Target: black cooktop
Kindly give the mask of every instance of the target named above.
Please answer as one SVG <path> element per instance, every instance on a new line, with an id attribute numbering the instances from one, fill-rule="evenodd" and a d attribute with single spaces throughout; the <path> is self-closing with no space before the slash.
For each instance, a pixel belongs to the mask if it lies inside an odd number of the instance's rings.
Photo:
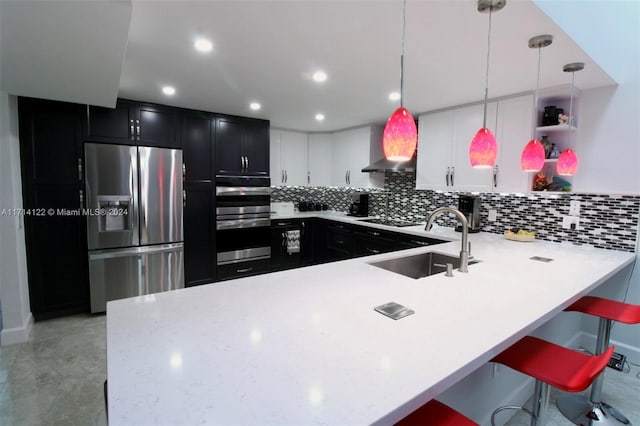
<path id="1" fill-rule="evenodd" d="M 404 221 L 400 220 L 387 220 L 379 218 L 372 218 L 374 219 L 369 219 L 359 220 L 362 222 L 366 222 L 371 223 L 391 226 L 402 227 L 415 226 L 421 224 L 417 222 Z"/>

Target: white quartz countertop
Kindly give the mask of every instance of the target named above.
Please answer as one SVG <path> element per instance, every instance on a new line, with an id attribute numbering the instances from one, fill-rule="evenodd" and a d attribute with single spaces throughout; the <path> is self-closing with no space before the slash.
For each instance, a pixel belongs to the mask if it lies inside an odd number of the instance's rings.
<path id="1" fill-rule="evenodd" d="M 454 270 L 453 279 L 440 274 L 416 280 L 372 266 L 370 262 L 431 251 L 459 254 L 460 241 L 222 282 L 170 292 L 109 302 L 107 306 L 107 343 L 109 424 L 341 425 L 392 424 L 443 391 L 605 281 L 634 260 L 635 254 L 538 241 L 527 243 L 503 240 L 498 234 L 471 234 L 472 254 L 482 262 L 470 266 L 467 275 Z M 393 300 L 415 310 L 415 314 L 396 321 L 379 314 L 372 308 Z M 393 230 L 438 238 L 459 239 L 460 235 L 448 230 L 426 233 L 421 226 Z M 535 255 L 554 259 L 547 264 L 528 259 Z M 308 216 L 324 216 L 312 211 Z"/>

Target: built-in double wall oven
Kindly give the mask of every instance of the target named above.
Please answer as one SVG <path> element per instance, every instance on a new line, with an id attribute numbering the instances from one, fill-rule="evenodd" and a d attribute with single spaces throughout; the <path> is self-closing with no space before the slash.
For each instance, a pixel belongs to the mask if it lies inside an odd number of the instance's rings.
<path id="1" fill-rule="evenodd" d="M 218 176 L 216 180 L 216 231 L 217 279 L 221 280 L 257 274 L 268 271 L 271 254 L 270 241 L 270 207 L 271 191 L 269 178 Z"/>

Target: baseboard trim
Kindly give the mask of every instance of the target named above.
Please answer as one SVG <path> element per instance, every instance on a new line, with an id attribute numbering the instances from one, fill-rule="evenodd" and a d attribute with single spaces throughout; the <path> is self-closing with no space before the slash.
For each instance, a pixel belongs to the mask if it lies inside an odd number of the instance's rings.
<path id="1" fill-rule="evenodd" d="M 640 363 L 640 348 L 612 339 L 610 342 L 611 345 L 615 346 L 615 351 L 622 354 L 626 355 L 628 361 L 636 364 Z M 593 351 L 595 347 L 597 339 L 597 335 L 591 333 L 581 332 L 579 333 L 580 341 L 580 345 L 578 346 L 588 349 L 589 351 Z"/>
<path id="2" fill-rule="evenodd" d="M 17 327 L 6 329 L 2 329 L 0 332 L 0 346 L 6 346 L 14 344 L 23 343 L 27 341 L 31 332 L 34 320 L 32 315 L 30 312 L 25 322 L 21 327 Z"/>

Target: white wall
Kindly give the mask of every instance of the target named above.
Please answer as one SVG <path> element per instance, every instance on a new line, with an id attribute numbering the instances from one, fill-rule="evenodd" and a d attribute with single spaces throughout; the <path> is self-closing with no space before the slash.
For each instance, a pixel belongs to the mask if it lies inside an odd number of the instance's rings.
<path id="1" fill-rule="evenodd" d="M 0 334 L 0 345 L 5 345 L 27 341 L 33 321 L 29 304 L 24 227 L 22 216 L 0 215 L 0 303 L 2 307 L 2 324 L 3 328 Z M 17 98 L 0 91 L 0 211 L 22 208 L 21 179 L 18 131 L 18 121 Z"/>

